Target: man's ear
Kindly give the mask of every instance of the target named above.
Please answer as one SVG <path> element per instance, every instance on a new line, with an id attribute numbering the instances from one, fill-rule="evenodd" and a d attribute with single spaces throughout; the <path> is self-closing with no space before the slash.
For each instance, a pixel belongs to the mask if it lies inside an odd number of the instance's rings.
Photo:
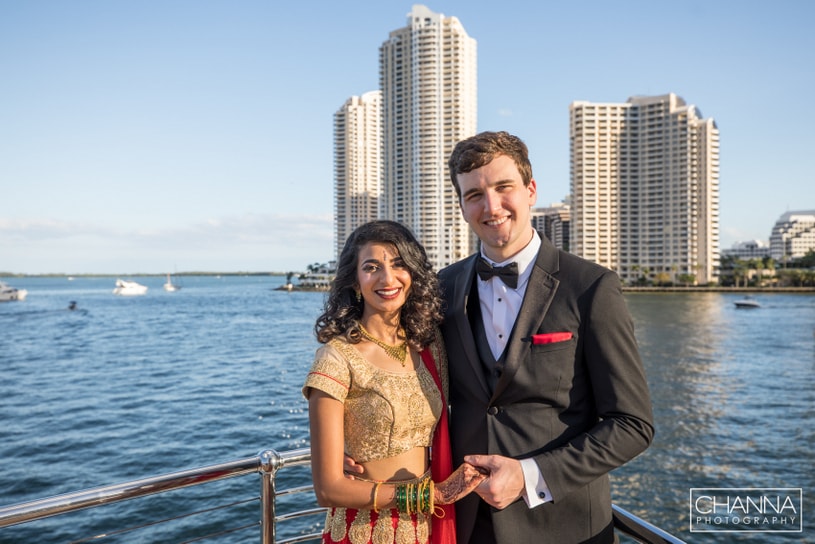
<path id="1" fill-rule="evenodd" d="M 536 183 L 534 179 L 530 179 L 530 181 L 526 188 L 529 190 L 529 199 L 530 207 L 533 207 L 535 205 L 537 198 L 537 190 Z"/>

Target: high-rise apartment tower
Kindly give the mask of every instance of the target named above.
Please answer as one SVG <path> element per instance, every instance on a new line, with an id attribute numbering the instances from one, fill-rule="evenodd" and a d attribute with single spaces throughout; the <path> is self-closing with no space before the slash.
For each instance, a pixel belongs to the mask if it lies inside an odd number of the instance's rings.
<path id="1" fill-rule="evenodd" d="M 679 275 L 692 275 L 698 285 L 712 282 L 719 265 L 719 131 L 713 119 L 704 119 L 697 108 L 672 93 L 662 96 L 630 98 L 626 103 L 594 103 L 579 101 L 570 104 L 570 150 L 571 200 L 570 251 L 616 271 L 624 282 L 632 283 L 642 276 L 676 282 Z"/>
<path id="2" fill-rule="evenodd" d="M 461 215 L 456 195 L 448 176 L 446 164 L 454 145 L 460 140 L 475 134 L 477 117 L 476 41 L 470 38 L 457 18 L 435 13 L 421 5 L 414 5 L 408 16 L 407 26 L 393 31 L 380 48 L 380 84 L 382 92 L 384 185 L 380 217 L 397 221 L 411 228 L 425 248 L 432 263 L 437 267 L 445 266 L 470 254 L 474 248 L 471 232 Z"/>
<path id="3" fill-rule="evenodd" d="M 338 258 L 346 240 L 353 230 L 364 223 L 378 218 L 382 173 L 381 92 L 377 90 L 358 96 L 350 97 L 334 115 L 334 172 L 335 194 L 334 203 L 335 229 L 335 257 Z"/>
<path id="4" fill-rule="evenodd" d="M 569 238 L 570 206 L 566 203 L 563 202 L 559 203 L 552 203 L 548 208 L 531 208 L 531 219 L 533 228 L 540 233 L 544 235 L 558 248 L 569 251 Z"/>

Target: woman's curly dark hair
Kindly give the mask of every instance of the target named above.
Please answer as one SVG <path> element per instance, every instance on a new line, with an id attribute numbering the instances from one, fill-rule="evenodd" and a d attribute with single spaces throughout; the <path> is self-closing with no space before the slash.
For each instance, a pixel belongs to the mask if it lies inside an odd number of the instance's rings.
<path id="1" fill-rule="evenodd" d="M 358 343 L 361 339 L 359 323 L 364 307 L 364 300 L 357 301 L 356 297 L 358 256 L 362 247 L 368 243 L 385 243 L 394 245 L 411 276 L 411 287 L 406 301 L 400 313 L 400 325 L 404 328 L 409 346 L 419 351 L 432 342 L 442 318 L 441 300 L 438 278 L 427 258 L 425 250 L 408 228 L 394 221 L 377 220 L 360 225 L 347 239 L 338 261 L 337 272 L 324 305 L 324 311 L 315 323 L 315 333 L 319 343 L 325 343 L 338 336 L 343 336 L 350 343 Z"/>

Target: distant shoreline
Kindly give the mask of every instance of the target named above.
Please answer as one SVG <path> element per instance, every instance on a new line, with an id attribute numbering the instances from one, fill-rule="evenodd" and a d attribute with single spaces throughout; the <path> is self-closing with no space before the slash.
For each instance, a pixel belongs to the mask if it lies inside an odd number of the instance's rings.
<path id="1" fill-rule="evenodd" d="M 27 277 L 34 278 L 38 277 L 51 278 L 69 277 L 74 278 L 127 277 L 164 277 L 168 274 L 167 272 L 159 273 L 80 273 L 76 274 L 56 273 L 34 274 L 19 274 L 7 272 L 0 272 L 0 277 L 26 278 Z M 176 277 L 205 276 L 285 276 L 292 272 L 216 272 L 195 271 L 191 272 L 173 272 L 169 274 Z M 298 276 L 301 272 L 294 272 Z"/>
<path id="2" fill-rule="evenodd" d="M 714 286 L 696 286 L 684 287 L 680 286 L 666 287 L 645 287 L 625 286 L 621 289 L 627 293 L 696 293 L 711 292 L 726 293 L 730 292 L 737 293 L 815 293 L 815 287 L 736 287 Z"/>
<path id="3" fill-rule="evenodd" d="M 625 293 L 703 293 L 707 292 L 728 293 L 815 293 L 815 287 L 737 287 L 715 286 L 623 286 L 621 290 Z M 120 277 L 124 278 L 133 277 L 165 277 L 168 273 L 153 273 L 101 274 L 97 273 L 75 274 L 54 273 L 42 274 L 19 274 L 0 272 L 0 278 L 99 278 Z M 170 275 L 177 277 L 212 276 L 228 276 L 233 277 L 250 276 L 284 277 L 293 272 L 208 272 L 196 271 L 194 272 L 175 272 Z M 304 288 L 295 286 L 295 291 L 318 290 L 321 289 Z M 302 272 L 294 272 L 296 276 Z"/>

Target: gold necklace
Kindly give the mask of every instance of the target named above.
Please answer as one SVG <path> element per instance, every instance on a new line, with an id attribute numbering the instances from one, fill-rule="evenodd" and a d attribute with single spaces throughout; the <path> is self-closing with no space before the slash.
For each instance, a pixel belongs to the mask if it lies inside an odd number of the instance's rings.
<path id="1" fill-rule="evenodd" d="M 406 358 L 408 349 L 406 340 L 396 345 L 390 345 L 372 336 L 360 323 L 359 326 L 360 332 L 363 337 L 380 347 L 385 351 L 387 355 L 401 363 L 402 367 L 406 367 Z"/>

